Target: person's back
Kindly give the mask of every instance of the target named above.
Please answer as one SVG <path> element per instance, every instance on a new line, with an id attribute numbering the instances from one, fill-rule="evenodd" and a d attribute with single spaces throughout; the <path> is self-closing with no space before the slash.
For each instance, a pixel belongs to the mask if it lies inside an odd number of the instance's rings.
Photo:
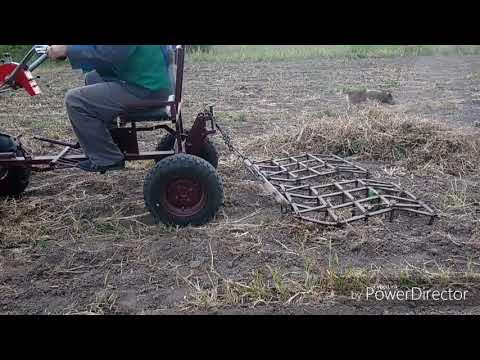
<path id="1" fill-rule="evenodd" d="M 172 88 L 171 80 L 168 72 L 168 68 L 172 60 L 168 45 L 70 45 L 67 54 L 73 69 L 81 69 L 85 72 L 95 71 L 108 80 L 118 80 L 153 91 L 159 91 Z"/>
<path id="2" fill-rule="evenodd" d="M 134 85 L 146 88 L 152 91 L 158 91 L 164 89 L 173 89 L 168 71 L 169 62 L 168 55 L 168 49 L 161 45 L 134 45 L 131 52 L 125 62 L 114 65 L 114 69 L 119 79 L 125 81 Z"/>

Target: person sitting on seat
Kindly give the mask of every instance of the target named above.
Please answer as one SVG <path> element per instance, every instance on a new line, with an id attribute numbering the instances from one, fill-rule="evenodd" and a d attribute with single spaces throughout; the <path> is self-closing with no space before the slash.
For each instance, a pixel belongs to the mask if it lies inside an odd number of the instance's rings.
<path id="1" fill-rule="evenodd" d="M 72 69 L 81 69 L 85 74 L 85 86 L 69 90 L 66 94 L 65 99 L 66 110 L 74 131 L 83 150 L 88 159 L 79 163 L 77 167 L 89 172 L 103 172 L 125 168 L 125 157 L 113 140 L 109 130 L 116 118 L 122 114 L 128 113 L 129 109 L 142 110 L 147 110 L 159 102 L 166 101 L 173 92 L 171 79 L 169 75 L 169 46 L 165 45 L 51 45 L 48 50 L 49 58 L 56 60 L 68 58 Z"/>

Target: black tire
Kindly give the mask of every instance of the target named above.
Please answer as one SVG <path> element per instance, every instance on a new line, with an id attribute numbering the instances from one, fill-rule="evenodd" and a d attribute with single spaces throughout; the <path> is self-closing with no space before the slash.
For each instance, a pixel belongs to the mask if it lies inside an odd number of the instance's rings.
<path id="1" fill-rule="evenodd" d="M 177 154 L 168 157 L 157 163 L 147 176 L 144 183 L 144 197 L 146 206 L 156 221 L 169 225 L 185 226 L 190 225 L 202 225 L 208 222 L 215 216 L 223 202 L 223 184 L 214 167 L 206 161 L 196 156 L 185 154 Z"/>
<path id="2" fill-rule="evenodd" d="M 201 150 L 200 154 L 195 155 L 205 160 L 211 164 L 215 169 L 218 167 L 219 155 L 217 150 L 213 143 L 211 143 L 208 139 Z M 175 138 L 172 134 L 168 133 L 161 138 L 157 146 L 156 151 L 168 151 L 173 149 L 175 144 Z M 159 161 L 169 156 L 167 155 L 158 160 Z"/>
<path id="3" fill-rule="evenodd" d="M 8 196 L 16 197 L 22 194 L 27 187 L 28 187 L 31 175 L 31 168 L 26 166 L 0 166 L 0 197 L 10 197 Z M 17 149 L 15 144 L 12 139 L 2 134 L 0 140 L 0 152 L 16 152 L 17 156 L 23 156 L 23 154 Z"/>

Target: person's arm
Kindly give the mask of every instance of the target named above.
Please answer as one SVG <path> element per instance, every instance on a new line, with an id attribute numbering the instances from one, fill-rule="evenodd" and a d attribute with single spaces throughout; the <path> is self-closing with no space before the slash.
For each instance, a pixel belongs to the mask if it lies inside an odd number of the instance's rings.
<path id="1" fill-rule="evenodd" d="M 68 45 L 66 55 L 73 69 L 94 70 L 111 69 L 114 64 L 120 64 L 127 60 L 131 53 L 135 50 L 135 46 L 129 45 Z"/>

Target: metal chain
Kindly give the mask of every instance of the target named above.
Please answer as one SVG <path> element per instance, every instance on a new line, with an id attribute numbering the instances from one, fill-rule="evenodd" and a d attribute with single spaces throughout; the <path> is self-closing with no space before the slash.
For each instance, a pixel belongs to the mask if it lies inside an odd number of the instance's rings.
<path id="1" fill-rule="evenodd" d="M 218 129 L 223 139 L 223 140 L 230 151 L 234 153 L 244 162 L 248 165 L 251 165 L 253 162 L 239 150 L 233 145 L 231 137 L 219 124 L 215 121 L 216 128 Z"/>
<path id="2" fill-rule="evenodd" d="M 281 212 L 284 213 L 288 212 L 291 208 L 291 206 L 284 195 L 276 188 L 267 179 L 263 174 L 259 172 L 253 161 L 246 156 L 233 145 L 230 135 L 215 122 L 216 127 L 219 131 L 225 143 L 229 150 L 238 156 L 242 160 L 249 172 L 259 180 L 260 180 L 263 185 L 265 191 L 273 195 L 276 201 L 280 203 L 281 207 Z"/>

